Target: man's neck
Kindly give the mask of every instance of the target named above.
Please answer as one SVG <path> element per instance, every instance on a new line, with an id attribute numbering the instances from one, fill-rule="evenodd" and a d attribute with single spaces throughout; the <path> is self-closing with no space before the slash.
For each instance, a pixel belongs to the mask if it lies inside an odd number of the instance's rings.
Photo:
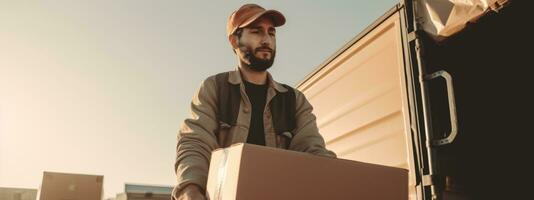
<path id="1" fill-rule="evenodd" d="M 262 85 L 266 84 L 267 80 L 267 71 L 258 72 L 256 71 L 251 70 L 246 63 L 244 63 L 240 62 L 239 69 L 243 78 L 244 79 L 249 82 L 254 84 L 261 85 Z"/>

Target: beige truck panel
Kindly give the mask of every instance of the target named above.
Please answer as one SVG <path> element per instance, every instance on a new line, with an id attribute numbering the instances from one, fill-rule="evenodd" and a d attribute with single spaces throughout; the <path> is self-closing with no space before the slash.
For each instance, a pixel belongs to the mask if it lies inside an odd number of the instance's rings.
<path id="1" fill-rule="evenodd" d="M 317 121 L 320 132 L 325 139 L 328 148 L 336 152 L 340 158 L 403 168 L 410 170 L 410 193 L 411 199 L 415 197 L 414 188 L 414 175 L 411 170 L 411 159 L 408 155 L 409 149 L 409 125 L 408 121 L 406 97 L 403 75 L 403 55 L 399 13 L 394 13 L 381 23 L 345 50 L 336 55 L 334 59 L 316 71 L 299 85 L 298 89 L 304 93 L 314 107 L 314 113 L 317 117 Z"/>

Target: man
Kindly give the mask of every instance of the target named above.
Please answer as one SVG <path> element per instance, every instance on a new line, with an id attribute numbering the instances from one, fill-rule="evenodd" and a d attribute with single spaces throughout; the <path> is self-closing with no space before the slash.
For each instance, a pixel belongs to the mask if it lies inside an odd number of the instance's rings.
<path id="1" fill-rule="evenodd" d="M 235 143 L 245 143 L 281 148 L 335 158 L 337 154 L 326 149 L 324 140 L 317 130 L 316 118 L 312 112 L 312 106 L 301 92 L 290 87 L 276 82 L 267 71 L 273 63 L 276 52 L 276 27 L 282 26 L 285 22 L 285 18 L 280 12 L 273 10 L 267 10 L 255 4 L 246 4 L 231 14 L 227 24 L 227 36 L 238 60 L 238 67 L 233 71 L 212 76 L 203 81 L 198 91 L 192 100 L 191 107 L 192 116 L 184 121 L 178 135 L 177 154 L 175 166 L 178 182 L 173 192 L 173 198 L 181 200 L 198 199 L 205 199 L 205 194 L 211 151 L 218 148 L 226 147 Z"/>

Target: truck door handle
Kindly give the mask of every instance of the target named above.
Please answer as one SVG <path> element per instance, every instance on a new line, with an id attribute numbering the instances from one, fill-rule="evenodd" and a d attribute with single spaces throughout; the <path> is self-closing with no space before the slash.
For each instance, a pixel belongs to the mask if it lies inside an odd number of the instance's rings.
<path id="1" fill-rule="evenodd" d="M 454 93 L 453 82 L 452 77 L 448 72 L 444 70 L 440 70 L 431 74 L 425 75 L 424 79 L 428 81 L 438 77 L 442 77 L 446 82 L 448 100 L 449 108 L 451 131 L 448 135 L 447 137 L 433 140 L 432 143 L 435 146 L 439 146 L 446 145 L 452 143 L 455 139 L 458 133 L 457 117 L 455 100 Z"/>

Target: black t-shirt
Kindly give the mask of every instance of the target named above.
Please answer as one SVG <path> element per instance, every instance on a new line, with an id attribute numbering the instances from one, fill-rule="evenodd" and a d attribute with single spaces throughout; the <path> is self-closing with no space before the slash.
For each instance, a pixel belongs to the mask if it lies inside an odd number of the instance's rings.
<path id="1" fill-rule="evenodd" d="M 244 81 L 246 92 L 252 105 L 252 112 L 250 124 L 249 131 L 247 139 L 247 143 L 265 146 L 265 137 L 263 119 L 263 115 L 264 109 L 266 102 L 266 98 L 268 86 L 267 84 L 259 85 L 245 81 Z"/>

